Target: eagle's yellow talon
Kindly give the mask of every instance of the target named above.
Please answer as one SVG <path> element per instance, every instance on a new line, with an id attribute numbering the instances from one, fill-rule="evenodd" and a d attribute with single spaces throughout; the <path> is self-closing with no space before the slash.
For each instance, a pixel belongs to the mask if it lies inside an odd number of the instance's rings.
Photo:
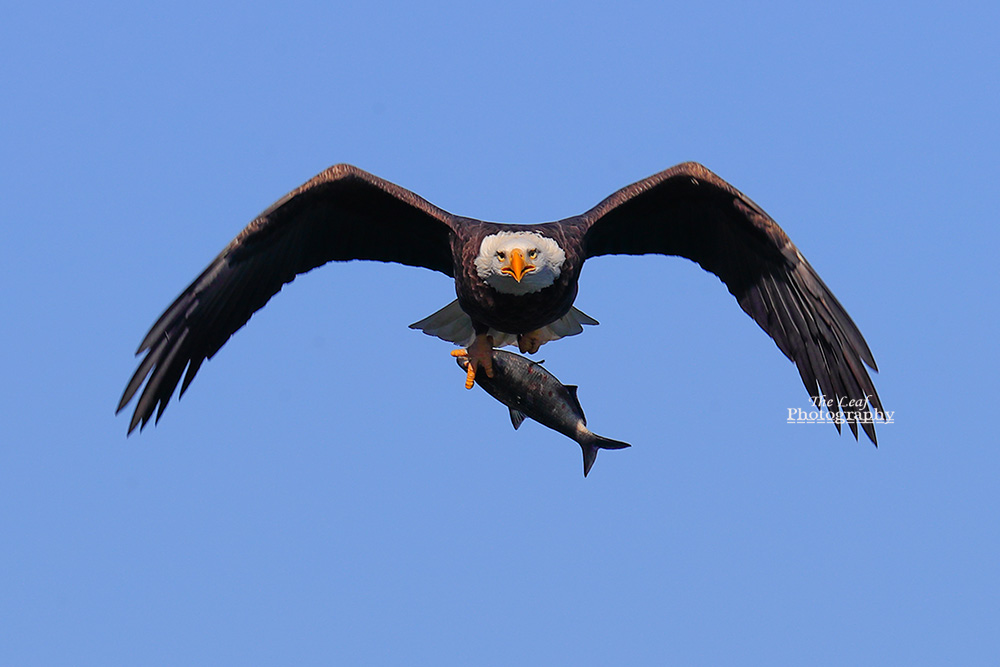
<path id="1" fill-rule="evenodd" d="M 492 359 L 493 341 L 492 336 L 484 335 L 478 335 L 468 349 L 451 350 L 452 357 L 469 359 L 466 365 L 467 376 L 465 385 L 467 389 L 471 389 L 475 382 L 476 373 L 479 368 L 483 369 L 488 377 L 493 377 Z"/>

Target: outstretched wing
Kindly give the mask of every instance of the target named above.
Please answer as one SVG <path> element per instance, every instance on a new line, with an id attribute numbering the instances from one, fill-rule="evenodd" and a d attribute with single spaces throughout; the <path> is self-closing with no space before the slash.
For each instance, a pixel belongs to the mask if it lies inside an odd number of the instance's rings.
<path id="1" fill-rule="evenodd" d="M 210 358 L 269 299 L 298 275 L 333 260 L 368 259 L 424 267 L 453 276 L 451 244 L 454 218 L 413 193 L 349 165 L 335 165 L 291 192 L 249 224 L 155 322 L 136 353 L 147 352 L 124 392 L 116 412 L 121 411 L 148 378 L 129 426 L 129 432 L 147 423 L 156 409 L 159 420 L 186 367 L 181 396 L 206 358 Z"/>
<path id="2" fill-rule="evenodd" d="M 776 343 L 780 350 L 795 363 L 810 396 L 822 395 L 840 405 L 856 438 L 858 420 L 873 443 L 877 441 L 871 421 L 852 419 L 869 404 L 881 413 L 882 407 L 865 365 L 877 370 L 871 351 L 851 318 L 785 233 L 760 207 L 702 165 L 689 161 L 617 191 L 583 216 L 585 228 L 584 243 L 586 257 L 614 254 L 637 254 L 658 253 L 691 259 L 720 278 L 742 307 Z"/>

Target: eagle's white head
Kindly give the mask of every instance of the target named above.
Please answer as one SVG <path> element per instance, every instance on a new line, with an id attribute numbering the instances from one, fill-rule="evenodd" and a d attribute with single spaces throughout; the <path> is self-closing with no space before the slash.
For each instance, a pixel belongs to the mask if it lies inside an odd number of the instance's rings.
<path id="1" fill-rule="evenodd" d="M 539 291 L 553 284 L 559 276 L 566 257 L 562 248 L 552 239 L 533 232 L 512 232 L 504 231 L 484 237 L 475 264 L 479 276 L 494 289 L 507 294 L 521 295 Z"/>

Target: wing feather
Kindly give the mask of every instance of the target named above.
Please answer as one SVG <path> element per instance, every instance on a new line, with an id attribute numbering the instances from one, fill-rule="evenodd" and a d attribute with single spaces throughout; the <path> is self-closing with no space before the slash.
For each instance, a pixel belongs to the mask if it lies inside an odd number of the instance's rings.
<path id="1" fill-rule="evenodd" d="M 116 411 L 120 411 L 139 393 L 139 398 L 128 431 L 144 427 L 156 412 L 157 422 L 184 374 L 179 394 L 183 395 L 206 358 L 210 358 L 280 289 L 299 275 L 328 262 L 361 259 L 391 262 L 428 268 L 452 276 L 454 272 L 451 245 L 457 219 L 409 191 L 349 165 L 335 165 L 293 191 L 252 221 L 166 309 L 142 340 L 136 354 L 146 353 L 124 391 Z"/>
<path id="2" fill-rule="evenodd" d="M 871 421 L 856 419 L 867 406 L 881 412 L 883 407 L 865 365 L 877 371 L 875 360 L 860 331 L 841 304 L 777 224 L 764 211 L 735 188 L 698 163 L 684 163 L 620 190 L 583 215 L 585 257 L 613 254 L 658 254 L 685 256 L 721 278 L 746 313 L 773 339 L 780 351 L 794 362 L 808 394 L 835 400 L 831 413 L 842 412 L 856 438 L 859 424 L 874 444 L 877 438 Z"/>

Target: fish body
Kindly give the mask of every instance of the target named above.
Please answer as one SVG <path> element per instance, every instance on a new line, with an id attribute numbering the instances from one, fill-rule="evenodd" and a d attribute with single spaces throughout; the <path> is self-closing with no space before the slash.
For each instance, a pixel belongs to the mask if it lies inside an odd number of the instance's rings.
<path id="1" fill-rule="evenodd" d="M 491 395 L 509 408 L 512 423 L 515 429 L 528 417 L 576 441 L 583 450 L 584 476 L 587 476 L 596 459 L 598 449 L 619 449 L 631 446 L 627 443 L 609 439 L 595 434 L 587 428 L 585 415 L 577 397 L 577 386 L 563 384 L 553 375 L 537 363 L 520 355 L 497 349 L 493 349 L 493 377 L 488 377 L 485 372 L 476 373 L 475 382 Z M 469 362 L 467 358 L 461 356 L 456 358 L 462 370 L 467 370 Z"/>

